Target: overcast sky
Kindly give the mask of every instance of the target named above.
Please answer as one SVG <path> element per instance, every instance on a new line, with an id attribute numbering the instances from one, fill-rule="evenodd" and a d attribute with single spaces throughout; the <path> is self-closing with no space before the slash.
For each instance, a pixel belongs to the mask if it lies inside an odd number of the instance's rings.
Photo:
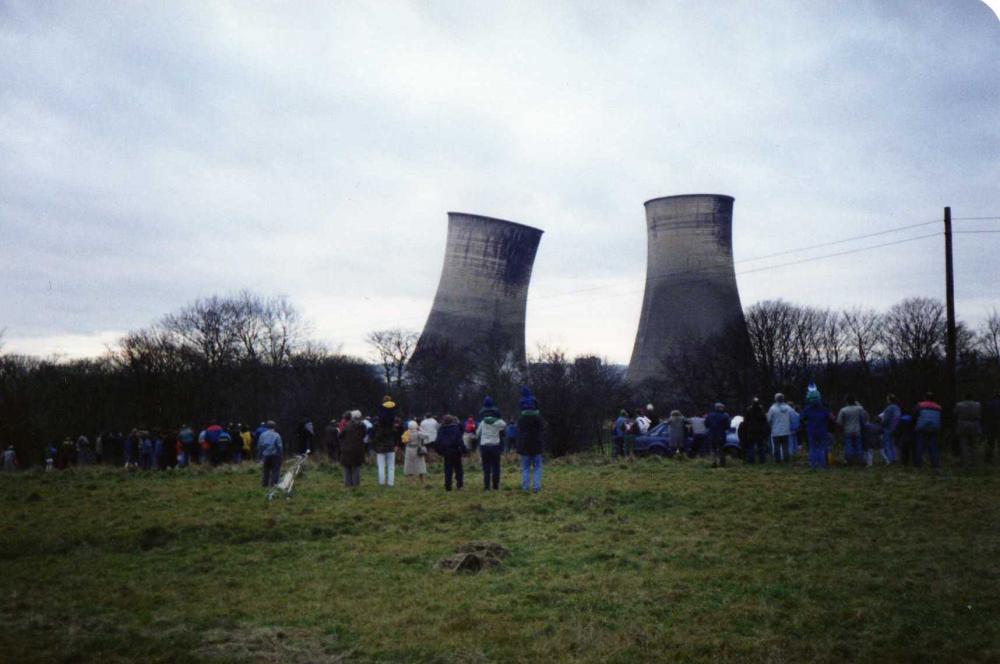
<path id="1" fill-rule="evenodd" d="M 707 192 L 734 195 L 734 251 L 739 271 L 941 231 L 936 225 L 761 261 L 757 256 L 940 218 L 946 204 L 959 216 L 1000 216 L 1000 21 L 978 0 L 671 2 L 397 2 L 317 3 L 45 2 L 0 0 L 0 319 L 8 351 L 74 356 L 96 354 L 123 332 L 146 325 L 198 297 L 250 288 L 265 295 L 285 294 L 312 320 L 316 339 L 363 355 L 365 332 L 399 324 L 419 331 L 431 306 L 441 268 L 449 209 L 500 217 L 545 229 L 528 298 L 528 348 L 542 343 L 628 362 L 641 306 L 646 250 L 644 201 L 657 196 Z M 939 237 L 864 252 L 738 276 L 743 305 L 778 297 L 814 305 L 883 307 L 910 295 L 943 296 L 943 246 Z M 958 315 L 974 322 L 999 305 L 1000 234 L 964 234 L 956 237 Z M 956 230 L 1000 230 L 1000 220 L 956 222 Z"/>

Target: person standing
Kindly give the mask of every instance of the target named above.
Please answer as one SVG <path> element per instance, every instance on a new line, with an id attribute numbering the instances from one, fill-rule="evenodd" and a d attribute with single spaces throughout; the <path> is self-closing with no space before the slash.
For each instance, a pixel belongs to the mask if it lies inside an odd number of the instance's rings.
<path id="1" fill-rule="evenodd" d="M 307 417 L 302 419 L 296 431 L 296 438 L 297 436 L 299 454 L 312 454 L 312 446 L 315 435 L 314 427 L 311 419 Z"/>
<path id="2" fill-rule="evenodd" d="M 123 450 L 124 464 L 124 468 L 136 467 L 138 458 L 139 433 L 137 429 L 133 429 L 127 436 L 123 438 L 122 446 Z"/>
<path id="3" fill-rule="evenodd" d="M 362 419 L 362 414 L 360 410 L 352 410 L 349 415 L 350 419 L 345 426 L 340 438 L 340 463 L 343 467 L 345 487 L 355 488 L 360 486 L 361 468 L 364 463 L 366 454 L 364 441 L 367 434 L 367 429 Z"/>
<path id="4" fill-rule="evenodd" d="M 699 456 L 706 456 L 709 450 L 708 441 L 708 430 L 706 424 L 706 417 L 696 414 L 686 419 L 690 428 L 692 443 L 688 456 L 692 458 Z"/>
<path id="5" fill-rule="evenodd" d="M 237 463 L 240 463 L 244 460 L 248 460 L 252 458 L 252 436 L 248 424 L 239 424 L 239 444 L 241 448 L 240 458 Z"/>
<path id="6" fill-rule="evenodd" d="M 673 453 L 679 454 L 683 453 L 687 446 L 687 435 L 690 425 L 690 421 L 683 415 L 681 411 L 676 409 L 672 411 L 667 419 L 668 445 L 673 449 Z M 696 454 L 693 444 L 688 453 L 693 458 Z"/>
<path id="7" fill-rule="evenodd" d="M 645 411 L 641 409 L 637 409 L 637 415 L 635 418 L 634 422 L 638 435 L 647 435 L 651 425 L 651 420 L 646 416 Z"/>
<path id="8" fill-rule="evenodd" d="M 882 429 L 882 441 L 881 456 L 887 465 L 897 461 L 896 443 L 902 411 L 894 394 L 889 394 L 886 398 L 886 407 L 878 416 Z"/>
<path id="9" fill-rule="evenodd" d="M 189 425 L 183 424 L 178 433 L 178 443 L 183 449 L 185 455 L 186 465 L 197 461 L 197 455 L 194 432 Z"/>
<path id="10" fill-rule="evenodd" d="M 800 420 L 804 427 L 807 437 L 808 460 L 811 469 L 816 470 L 827 467 L 829 432 L 829 423 L 832 417 L 830 411 L 823 405 L 820 393 L 815 384 L 810 383 Z"/>
<path id="11" fill-rule="evenodd" d="M 431 413 L 426 413 L 423 419 L 420 423 L 420 429 L 426 438 L 425 446 L 434 447 L 437 439 L 438 430 L 440 426 L 438 421 L 433 417 Z"/>
<path id="12" fill-rule="evenodd" d="M 519 405 L 521 412 L 517 422 L 517 448 L 521 463 L 521 481 L 522 491 L 529 491 L 529 480 L 531 480 L 530 489 L 536 494 L 541 490 L 542 468 L 543 432 L 544 428 L 537 401 L 528 388 L 523 386 Z"/>
<path id="13" fill-rule="evenodd" d="M 927 392 L 923 401 L 917 403 L 916 420 L 914 425 L 915 435 L 914 466 L 920 469 L 923 465 L 923 457 L 925 450 L 929 455 L 932 468 L 936 470 L 940 468 L 940 452 L 938 444 L 938 435 L 941 429 L 942 407 L 934 401 L 933 393 Z"/>
<path id="14" fill-rule="evenodd" d="M 660 424 L 660 419 L 657 414 L 654 406 L 651 402 L 645 406 L 645 417 L 649 420 L 649 424 L 650 428 L 654 428 Z"/>
<path id="15" fill-rule="evenodd" d="M 713 456 L 713 467 L 725 467 L 725 449 L 726 438 L 731 421 L 723 403 L 715 403 L 713 411 L 708 414 L 705 420 L 705 424 Z"/>
<path id="16" fill-rule="evenodd" d="M 628 421 L 628 414 L 626 410 L 622 409 L 614 423 L 612 429 L 612 458 L 621 457 L 625 457 L 625 437 L 627 433 Z"/>
<path id="17" fill-rule="evenodd" d="M 767 413 L 767 421 L 770 428 L 770 432 L 774 447 L 774 462 L 785 463 L 789 462 L 789 437 L 791 433 L 791 418 L 792 408 L 786 403 L 785 396 L 781 393 L 775 393 L 774 401 Z"/>
<path id="18" fill-rule="evenodd" d="M 964 400 L 957 403 L 955 408 L 956 422 L 956 433 L 959 441 L 962 465 L 966 467 L 973 465 L 974 457 L 974 446 L 981 432 L 982 409 L 981 404 L 973 399 L 972 395 L 966 394 Z"/>
<path id="19" fill-rule="evenodd" d="M 484 400 L 483 408 L 480 412 L 481 420 L 475 432 L 475 436 L 479 439 L 479 446 L 483 472 L 484 490 L 499 490 L 499 486 L 501 467 L 501 435 L 507 424 L 500 416 L 499 412 L 493 405 L 492 399 L 488 396 Z"/>
<path id="20" fill-rule="evenodd" d="M 211 464 L 216 466 L 223 462 L 225 450 L 222 445 L 222 441 L 224 430 L 214 419 L 205 430 L 204 435 L 204 447 L 208 453 Z M 228 441 L 228 434 L 224 437 Z"/>
<path id="21" fill-rule="evenodd" d="M 152 470 L 154 462 L 154 444 L 148 431 L 143 431 L 140 435 L 139 456 L 141 470 Z"/>
<path id="22" fill-rule="evenodd" d="M 426 435 L 421 431 L 419 423 L 414 419 L 409 422 L 406 433 L 404 437 L 405 441 L 404 462 L 404 474 L 408 477 L 417 476 L 422 487 L 427 473 L 426 460 L 427 449 L 426 444 Z"/>
<path id="23" fill-rule="evenodd" d="M 863 407 L 858 404 L 856 398 L 850 394 L 845 397 L 845 406 L 840 409 L 837 416 L 837 423 L 842 429 L 845 460 L 847 464 L 863 465 L 865 456 L 862 437 L 868 417 Z"/>
<path id="24" fill-rule="evenodd" d="M 747 463 L 751 464 L 758 463 L 763 464 L 766 459 L 767 442 L 769 437 L 769 428 L 767 417 L 759 398 L 754 397 L 749 408 L 744 415 L 744 419 L 740 426 L 740 437 L 744 450 L 744 457 Z"/>
<path id="25" fill-rule="evenodd" d="M 453 476 L 456 489 L 462 489 L 464 482 L 464 473 L 462 463 L 462 457 L 466 449 L 462 440 L 463 432 L 457 418 L 447 413 L 443 418 L 442 423 L 437 433 L 436 449 L 444 461 L 445 491 L 452 491 Z"/>
<path id="26" fill-rule="evenodd" d="M 997 390 L 993 397 L 984 403 L 982 418 L 984 439 L 985 455 L 985 461 L 992 464 L 995 449 L 1000 441 L 1000 390 Z"/>
<path id="27" fill-rule="evenodd" d="M 375 450 L 379 485 L 391 487 L 394 485 L 395 453 L 396 447 L 396 405 L 390 396 L 385 396 L 379 409 L 375 425 L 373 446 Z"/>
<path id="28" fill-rule="evenodd" d="M 339 462 L 339 448 L 340 430 L 338 422 L 332 419 L 324 428 L 324 434 L 323 445 L 329 460 L 332 462 Z"/>
<path id="29" fill-rule="evenodd" d="M 15 449 L 14 449 L 13 445 L 9 445 L 2 454 L 2 469 L 6 472 L 12 472 L 16 471 L 19 465 Z"/>
<path id="30" fill-rule="evenodd" d="M 276 424 L 272 419 L 266 422 L 266 430 L 258 437 L 258 447 L 262 464 L 262 487 L 266 488 L 278 484 L 283 454 L 283 442 L 276 430 Z"/>

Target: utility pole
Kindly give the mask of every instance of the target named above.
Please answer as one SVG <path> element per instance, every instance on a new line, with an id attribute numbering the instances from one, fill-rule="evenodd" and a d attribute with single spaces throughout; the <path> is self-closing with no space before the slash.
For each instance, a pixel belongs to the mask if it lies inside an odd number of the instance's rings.
<path id="1" fill-rule="evenodd" d="M 954 274 L 953 253 L 951 207 L 944 207 L 944 225 L 946 261 L 946 300 L 947 322 L 946 357 L 948 403 L 954 403 L 957 396 L 957 353 L 954 284 Z"/>

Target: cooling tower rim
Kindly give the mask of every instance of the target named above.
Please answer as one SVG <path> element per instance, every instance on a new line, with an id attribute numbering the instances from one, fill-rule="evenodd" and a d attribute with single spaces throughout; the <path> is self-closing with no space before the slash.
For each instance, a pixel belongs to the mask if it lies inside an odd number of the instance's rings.
<path id="1" fill-rule="evenodd" d="M 658 197 L 650 199 L 644 202 L 644 206 L 647 206 L 652 203 L 666 200 L 692 198 L 706 198 L 727 199 L 730 201 L 735 201 L 734 197 L 732 196 L 722 194 L 700 193 L 695 194 L 686 194 L 666 196 Z"/>
<path id="2" fill-rule="evenodd" d="M 520 227 L 542 234 L 545 232 L 544 230 L 521 223 L 499 218 L 476 214 L 457 211 L 449 211 L 447 214 L 450 220 L 453 215 L 478 219 Z"/>

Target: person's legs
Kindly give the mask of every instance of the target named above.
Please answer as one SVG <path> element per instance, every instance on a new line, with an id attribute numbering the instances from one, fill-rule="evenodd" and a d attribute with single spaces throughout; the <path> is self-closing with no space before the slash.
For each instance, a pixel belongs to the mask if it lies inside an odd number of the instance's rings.
<path id="1" fill-rule="evenodd" d="M 261 466 L 262 470 L 261 486 L 265 488 L 269 487 L 270 471 L 270 456 L 263 457 Z"/>
<path id="2" fill-rule="evenodd" d="M 482 447 L 481 445 L 480 450 L 481 463 L 483 476 L 483 482 L 484 490 L 489 490 L 491 485 L 491 479 L 493 467 L 490 461 L 489 447 Z"/>
<path id="3" fill-rule="evenodd" d="M 759 464 L 764 464 L 766 461 L 767 449 L 768 441 L 764 438 L 759 438 L 755 444 L 757 458 Z"/>
<path id="4" fill-rule="evenodd" d="M 454 471 L 453 461 L 451 455 L 445 455 L 443 459 L 444 463 L 445 487 L 445 491 L 451 491 Z"/>
<path id="5" fill-rule="evenodd" d="M 493 463 L 492 484 L 493 490 L 499 490 L 502 463 L 501 465 L 501 450 L 497 447 L 493 452 L 492 465 Z"/>
<path id="6" fill-rule="evenodd" d="M 863 452 L 860 439 L 860 434 L 853 433 L 851 434 L 846 434 L 844 438 L 845 444 L 845 461 L 847 464 L 860 463 L 863 457 Z"/>
<path id="7" fill-rule="evenodd" d="M 786 463 L 788 462 L 788 436 L 774 436 L 773 439 L 775 462 Z"/>
<path id="8" fill-rule="evenodd" d="M 488 490 L 491 488 L 495 490 L 499 488 L 500 462 L 500 451 L 498 446 L 493 445 L 480 447 L 483 469 L 484 490 Z"/>
<path id="9" fill-rule="evenodd" d="M 464 485 L 464 480 L 463 459 L 461 455 L 457 455 L 455 462 L 455 483 L 456 489 L 461 489 Z"/>
<path id="10" fill-rule="evenodd" d="M 937 432 L 929 432 L 927 435 L 928 451 L 932 468 L 935 469 L 940 469 L 940 451 L 938 441 L 938 436 Z"/>
<path id="11" fill-rule="evenodd" d="M 892 463 L 893 459 L 892 440 L 890 432 L 886 430 L 881 433 L 881 446 L 880 453 L 884 463 L 887 465 Z"/>
<path id="12" fill-rule="evenodd" d="M 966 467 L 970 467 L 974 464 L 973 445 L 973 435 L 968 433 L 959 434 L 959 440 L 962 465 Z"/>
<path id="13" fill-rule="evenodd" d="M 808 435 L 808 461 L 809 465 L 812 470 L 817 470 L 820 466 L 819 454 L 820 450 L 819 437 L 811 431 Z"/>
<path id="14" fill-rule="evenodd" d="M 529 485 L 531 456 L 524 454 L 520 455 L 521 475 L 521 485 L 523 491 L 529 491 Z"/>
<path id="15" fill-rule="evenodd" d="M 925 434 L 922 432 L 916 432 L 914 438 L 915 438 L 914 445 L 914 462 L 913 464 L 915 468 L 921 468 L 923 463 L 923 454 L 925 443 Z"/>
<path id="16" fill-rule="evenodd" d="M 274 456 L 271 480 L 271 485 L 276 485 L 279 481 L 280 473 L 283 459 L 280 454 Z"/>
<path id="17" fill-rule="evenodd" d="M 542 455 L 538 454 L 531 457 L 531 462 L 534 469 L 533 490 L 536 493 L 540 491 L 542 474 Z"/>
<path id="18" fill-rule="evenodd" d="M 717 439 L 713 439 L 711 445 L 712 445 L 713 463 L 717 464 L 724 467 L 725 466 L 724 441 Z"/>
<path id="19" fill-rule="evenodd" d="M 343 479 L 345 487 L 352 487 L 352 469 L 346 466 L 342 466 L 343 472 Z"/>
<path id="20" fill-rule="evenodd" d="M 376 453 L 377 473 L 377 480 L 379 485 L 382 486 L 385 484 L 386 464 L 386 456 L 382 453 Z"/>
<path id="21" fill-rule="evenodd" d="M 394 486 L 395 462 L 395 453 L 394 452 L 384 455 L 386 456 L 387 476 L 387 483 L 389 487 Z"/>

